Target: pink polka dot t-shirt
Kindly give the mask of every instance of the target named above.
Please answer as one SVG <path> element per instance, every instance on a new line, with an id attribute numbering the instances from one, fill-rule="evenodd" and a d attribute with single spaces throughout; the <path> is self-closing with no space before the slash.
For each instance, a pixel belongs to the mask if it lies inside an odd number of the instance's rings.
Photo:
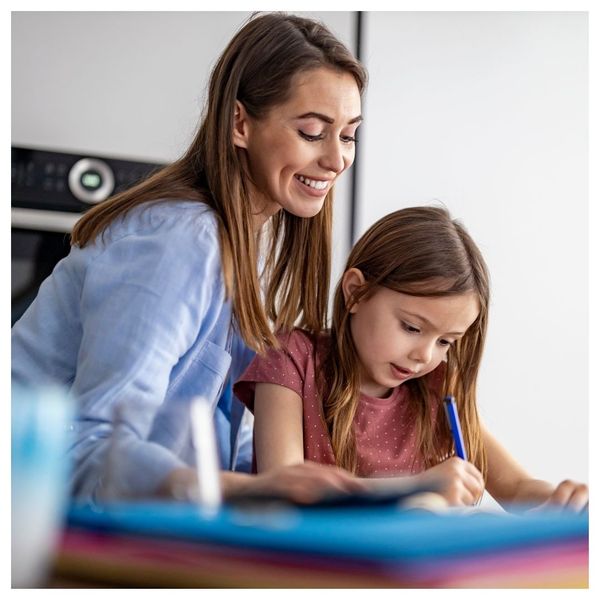
<path id="1" fill-rule="evenodd" d="M 281 346 L 278 350 L 270 349 L 263 358 L 257 355 L 233 388 L 238 398 L 253 411 L 255 383 L 273 383 L 290 389 L 298 394 L 303 402 L 304 459 L 324 464 L 335 464 L 335 458 L 325 423 L 317 379 L 319 375 L 317 371 L 325 344 L 319 343 L 317 350 L 317 365 L 315 365 L 315 343 L 313 337 L 298 328 L 291 333 L 278 336 Z M 386 398 L 382 399 L 361 394 L 354 423 L 358 464 L 357 475 L 365 477 L 382 477 L 421 472 L 425 466 L 417 445 L 416 421 L 410 410 L 410 388 L 406 385 L 400 385 Z M 443 364 L 427 376 L 441 402 L 441 387 L 443 380 Z M 433 420 L 438 411 L 435 406 L 431 414 Z"/>

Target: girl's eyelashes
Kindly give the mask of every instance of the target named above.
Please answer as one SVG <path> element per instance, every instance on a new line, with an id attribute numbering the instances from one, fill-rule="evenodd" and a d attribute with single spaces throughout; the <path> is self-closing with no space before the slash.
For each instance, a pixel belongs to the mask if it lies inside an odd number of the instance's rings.
<path id="1" fill-rule="evenodd" d="M 406 331 L 411 334 L 420 334 L 421 330 L 417 327 L 405 321 L 401 321 L 402 328 Z M 438 342 L 439 345 L 445 348 L 451 347 L 454 342 L 453 340 L 450 340 L 442 338 Z"/>
<path id="2" fill-rule="evenodd" d="M 415 334 L 420 333 L 420 329 L 404 321 L 401 321 L 402 327 L 404 330 L 410 333 L 414 333 Z"/>

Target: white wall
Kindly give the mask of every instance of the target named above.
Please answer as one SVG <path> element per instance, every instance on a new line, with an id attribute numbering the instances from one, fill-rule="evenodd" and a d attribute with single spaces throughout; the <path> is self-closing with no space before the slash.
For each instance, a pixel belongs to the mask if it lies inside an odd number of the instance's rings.
<path id="1" fill-rule="evenodd" d="M 588 481 L 588 454 L 587 155 L 587 21 L 585 13 L 450 13 L 370 12 L 365 15 L 364 61 L 371 74 L 364 110 L 366 115 L 360 138 L 358 235 L 382 215 L 399 208 L 442 201 L 467 227 L 486 257 L 492 276 L 491 322 L 479 387 L 481 413 L 488 426 L 532 474 L 556 482 L 567 476 Z"/>
<path id="2" fill-rule="evenodd" d="M 199 120 L 210 70 L 232 36 L 252 13 L 246 12 L 12 12 L 12 144 L 70 152 L 164 162 L 177 158 L 192 140 Z M 339 273 L 348 250 L 350 175 L 346 174 L 337 185 L 336 196 L 334 270 Z M 304 15 L 320 19 L 353 51 L 355 47 L 355 12 L 299 12 Z"/>

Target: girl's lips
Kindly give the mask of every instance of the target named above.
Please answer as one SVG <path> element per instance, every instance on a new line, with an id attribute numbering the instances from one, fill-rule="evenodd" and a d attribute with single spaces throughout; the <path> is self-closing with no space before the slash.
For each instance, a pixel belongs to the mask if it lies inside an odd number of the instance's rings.
<path id="1" fill-rule="evenodd" d="M 391 363 L 391 370 L 393 375 L 395 379 L 403 380 L 408 378 L 414 374 L 411 370 L 403 368 Z"/>

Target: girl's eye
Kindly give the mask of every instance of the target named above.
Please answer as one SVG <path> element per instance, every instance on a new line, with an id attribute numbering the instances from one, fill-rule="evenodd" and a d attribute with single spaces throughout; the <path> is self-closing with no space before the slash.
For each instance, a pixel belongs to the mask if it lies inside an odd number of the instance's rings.
<path id="1" fill-rule="evenodd" d="M 313 142 L 318 141 L 324 139 L 324 135 L 322 133 L 317 135 L 313 135 L 309 134 L 306 133 L 301 130 L 298 131 L 298 132 L 300 136 L 308 141 Z"/>
<path id="2" fill-rule="evenodd" d="M 402 322 L 402 326 L 404 330 L 410 333 L 420 333 L 420 330 L 416 327 L 405 322 Z"/>
<path id="3" fill-rule="evenodd" d="M 439 342 L 440 345 L 446 347 L 448 347 L 452 345 L 453 343 L 454 342 L 450 340 L 440 339 Z"/>

